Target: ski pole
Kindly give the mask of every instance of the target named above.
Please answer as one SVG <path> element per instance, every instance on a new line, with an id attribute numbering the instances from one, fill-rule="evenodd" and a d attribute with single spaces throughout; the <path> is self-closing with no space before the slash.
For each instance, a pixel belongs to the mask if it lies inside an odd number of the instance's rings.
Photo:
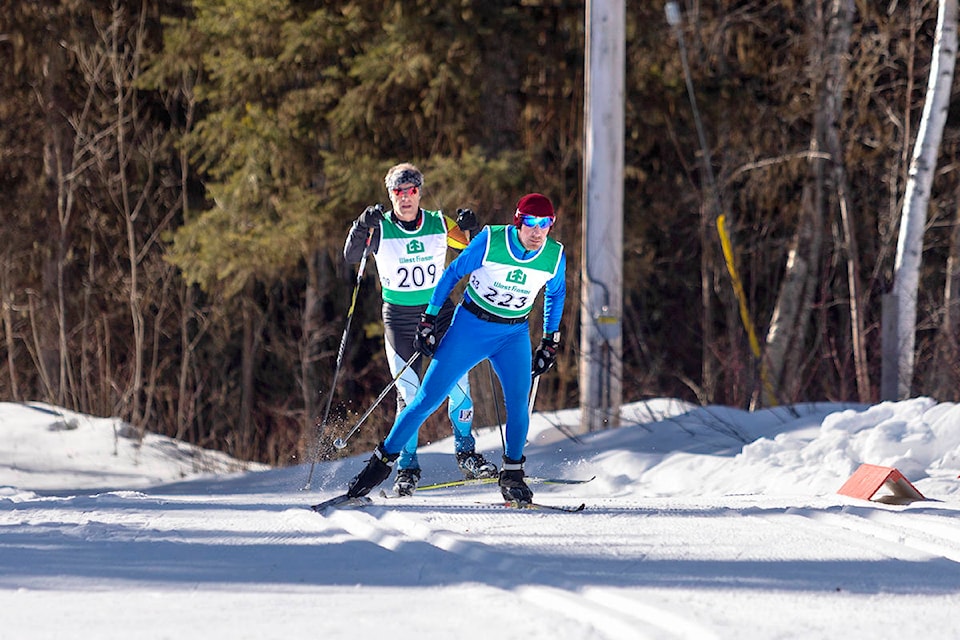
<path id="1" fill-rule="evenodd" d="M 348 440 L 357 432 L 363 423 L 380 403 L 390 390 L 394 388 L 399 381 L 401 377 L 419 355 L 419 352 L 415 352 L 391 381 L 383 390 L 373 403 L 361 417 L 347 435 L 342 438 L 338 438 L 334 441 L 333 445 L 336 449 L 340 450 L 345 448 Z"/>
<path id="2" fill-rule="evenodd" d="M 536 397 L 538 389 L 540 376 L 538 375 L 533 377 L 532 384 L 529 401 L 528 412 L 532 417 Z"/>
<path id="3" fill-rule="evenodd" d="M 349 332 L 368 255 L 370 246 L 375 229 L 371 228 L 368 232 L 361 260 L 358 267 L 356 281 L 353 291 L 345 327 L 340 342 L 332 382 L 321 421 L 315 425 L 316 429 L 317 446 L 312 459 L 307 481 L 304 488 L 309 490 L 315 465 L 320 455 L 320 445 L 322 436 L 327 424 L 333 396 L 335 392 L 341 367 Z"/>

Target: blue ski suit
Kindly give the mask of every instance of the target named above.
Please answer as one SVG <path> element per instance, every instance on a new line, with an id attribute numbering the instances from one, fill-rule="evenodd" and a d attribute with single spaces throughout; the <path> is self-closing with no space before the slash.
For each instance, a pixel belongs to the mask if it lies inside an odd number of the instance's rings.
<path id="1" fill-rule="evenodd" d="M 529 426 L 528 401 L 531 385 L 531 343 L 527 315 L 540 290 L 544 291 L 543 335 L 554 334 L 559 328 L 566 294 L 565 281 L 566 258 L 561 244 L 550 237 L 538 251 L 526 250 L 521 243 L 515 226 L 489 226 L 484 228 L 444 271 L 431 297 L 426 313 L 436 314 L 461 279 L 470 276 L 464 298 L 457 307 L 451 325 L 440 341 L 416 395 L 399 415 L 383 443 L 385 453 L 398 453 L 426 419 L 436 410 L 459 379 L 482 360 L 489 359 L 503 389 L 506 412 L 505 456 L 516 461 L 522 458 Z M 495 290 L 488 286 L 498 269 L 508 273 L 506 281 L 520 283 L 515 288 Z M 533 283 L 533 287 L 522 289 L 527 280 Z"/>

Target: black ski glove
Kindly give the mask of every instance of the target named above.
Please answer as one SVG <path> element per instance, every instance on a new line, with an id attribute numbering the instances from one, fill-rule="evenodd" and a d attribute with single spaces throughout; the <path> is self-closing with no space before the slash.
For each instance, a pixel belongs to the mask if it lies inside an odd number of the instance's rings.
<path id="1" fill-rule="evenodd" d="M 423 313 L 416 329 L 413 343 L 416 351 L 428 357 L 432 356 L 435 352 L 437 344 L 436 328 L 437 316 Z"/>
<path id="2" fill-rule="evenodd" d="M 461 230 L 469 232 L 471 234 L 471 238 L 480 231 L 481 227 L 473 211 L 469 209 L 458 209 L 457 212 L 456 224 Z"/>
<path id="3" fill-rule="evenodd" d="M 377 226 L 384 216 L 384 211 L 382 205 L 378 203 L 378 204 L 372 206 L 368 206 L 364 211 L 357 219 L 355 224 L 360 228 L 367 229 Z"/>
<path id="4" fill-rule="evenodd" d="M 550 337 L 544 337 L 541 341 L 540 345 L 533 355 L 532 370 L 532 376 L 536 377 L 546 373 L 554 364 L 556 360 L 557 351 L 559 344 L 559 333 L 555 333 Z"/>

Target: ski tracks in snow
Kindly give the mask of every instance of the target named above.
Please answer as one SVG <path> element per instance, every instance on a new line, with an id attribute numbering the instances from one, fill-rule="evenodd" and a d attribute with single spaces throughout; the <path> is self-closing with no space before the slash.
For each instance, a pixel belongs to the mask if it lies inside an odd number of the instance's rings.
<path id="1" fill-rule="evenodd" d="M 913 507 L 899 507 L 880 504 L 873 506 L 845 506 L 823 510 L 804 508 L 787 509 L 787 513 L 804 517 L 831 528 L 854 534 L 853 541 L 859 545 L 871 543 L 890 555 L 900 557 L 918 552 L 935 557 L 941 557 L 960 564 L 960 522 L 955 511 L 924 507 L 917 508 L 921 503 Z M 843 535 L 835 531 L 834 535 Z"/>
<path id="2" fill-rule="evenodd" d="M 571 518 L 589 518 L 589 514 L 573 514 L 515 511 L 471 505 L 450 509 L 441 509 L 438 516 L 428 507 L 411 508 L 404 504 L 403 510 L 376 506 L 359 509 L 333 509 L 324 514 L 327 522 L 383 548 L 402 553 L 410 543 L 423 543 L 472 563 L 486 575 L 490 586 L 508 590 L 528 603 L 544 611 L 590 627 L 602 638 L 610 640 L 642 640 L 647 639 L 710 640 L 717 635 L 680 613 L 644 601 L 620 588 L 576 585 L 565 569 L 565 563 L 548 553 L 532 558 L 528 544 L 509 545 L 510 534 L 495 533 L 506 520 L 527 524 L 518 529 L 539 529 L 550 539 L 551 523 L 564 522 Z M 433 522 L 451 526 L 460 525 L 472 533 L 457 533 L 444 526 L 434 527 Z M 522 575 L 509 579 L 505 576 L 517 576 L 518 567 L 522 567 Z M 494 543 L 495 536 L 508 544 Z M 556 586 L 568 583 L 568 588 Z M 533 535 L 528 531 L 521 536 Z M 646 516 L 638 509 L 640 517 Z"/>
<path id="3" fill-rule="evenodd" d="M 326 515 L 327 524 L 428 566 L 432 560 L 421 553 L 424 548 L 450 555 L 453 579 L 477 580 L 529 603 L 531 616 L 554 616 L 588 628 L 591 637 L 615 640 L 653 638 L 694 639 L 719 637 L 709 621 L 710 605 L 687 607 L 671 598 L 670 587 L 702 586 L 704 599 L 719 602 L 726 591 L 752 593 L 756 583 L 773 583 L 789 596 L 792 590 L 832 593 L 835 584 L 856 592 L 897 589 L 901 580 L 949 591 L 955 582 L 952 570 L 943 564 L 929 583 L 926 562 L 960 563 L 960 523 L 955 506 L 931 502 L 902 506 L 879 503 L 841 504 L 829 495 L 798 506 L 788 499 L 757 496 L 728 496 L 720 500 L 657 498 L 631 504 L 612 499 L 595 499 L 584 514 L 510 511 L 469 503 L 478 496 L 458 495 L 456 505 L 419 498 L 357 510 L 337 510 Z M 894 564 L 881 564 L 888 557 Z"/>
<path id="4" fill-rule="evenodd" d="M 710 640 L 719 637 L 706 628 L 679 614 L 605 588 L 589 587 L 576 592 L 547 587 L 523 587 L 518 590 L 521 596 L 532 603 L 544 608 L 575 619 L 587 620 L 607 638 L 618 639 L 673 638 L 688 640 Z"/>

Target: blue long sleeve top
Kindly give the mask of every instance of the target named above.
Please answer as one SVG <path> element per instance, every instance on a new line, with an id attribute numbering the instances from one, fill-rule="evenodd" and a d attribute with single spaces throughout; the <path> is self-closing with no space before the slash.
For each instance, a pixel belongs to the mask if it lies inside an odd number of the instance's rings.
<path id="1" fill-rule="evenodd" d="M 444 271 L 434 291 L 425 313 L 436 315 L 442 305 L 460 280 L 481 267 L 487 244 L 487 237 L 490 232 L 489 227 L 485 227 Z M 544 286 L 544 297 L 543 330 L 545 335 L 554 333 L 559 330 L 566 293 L 565 279 L 566 261 L 565 252 L 562 252 L 557 272 Z M 527 249 L 520 243 L 518 230 L 514 227 L 508 227 L 509 248 L 515 257 L 525 259 L 535 252 Z"/>

